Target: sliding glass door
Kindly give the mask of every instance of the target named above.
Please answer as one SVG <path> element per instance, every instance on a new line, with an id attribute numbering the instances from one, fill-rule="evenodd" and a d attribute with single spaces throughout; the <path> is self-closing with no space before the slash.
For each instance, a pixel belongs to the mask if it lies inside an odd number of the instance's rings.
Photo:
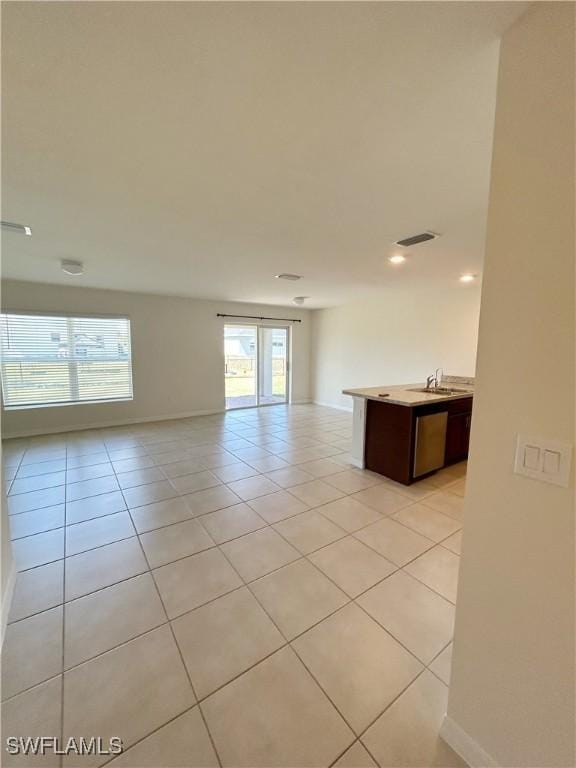
<path id="1" fill-rule="evenodd" d="M 289 329 L 285 327 L 278 327 L 251 325 L 227 324 L 224 329 L 225 373 L 225 396 L 227 409 L 286 403 L 288 399 L 288 367 Z"/>

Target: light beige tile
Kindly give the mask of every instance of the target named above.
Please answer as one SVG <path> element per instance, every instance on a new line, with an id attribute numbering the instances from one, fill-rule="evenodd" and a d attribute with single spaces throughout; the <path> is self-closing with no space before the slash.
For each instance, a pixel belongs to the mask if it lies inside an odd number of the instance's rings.
<path id="1" fill-rule="evenodd" d="M 197 520 L 191 519 L 183 522 L 168 526 L 140 535 L 140 539 L 147 559 L 151 568 L 155 568 L 210 548 L 214 546 L 214 542 Z"/>
<path id="2" fill-rule="evenodd" d="M 166 622 L 166 616 L 151 575 L 146 573 L 65 604 L 65 635 L 64 648 L 65 668 L 67 669 L 113 648 Z"/>
<path id="3" fill-rule="evenodd" d="M 191 493 L 220 485 L 221 483 L 218 477 L 207 469 L 203 471 L 197 472 L 192 474 L 180 476 L 171 479 L 170 481 L 174 488 L 181 494 Z"/>
<path id="4" fill-rule="evenodd" d="M 210 697 L 201 705 L 224 767 L 267 768 L 286 766 L 293 768 L 309 768 L 313 766 L 329 766 L 354 740 L 352 732 L 291 650 L 287 648 L 279 651 Z"/>
<path id="5" fill-rule="evenodd" d="M 383 482 L 383 477 L 377 477 L 372 473 L 355 470 L 349 470 L 329 475 L 325 481 L 334 486 L 345 493 L 350 494 L 360 491 L 379 484 Z"/>
<path id="6" fill-rule="evenodd" d="M 55 487 L 65 484 L 65 472 L 56 472 L 52 473 L 41 474 L 24 478 L 15 479 L 11 485 L 10 490 L 10 495 L 13 495 Z"/>
<path id="7" fill-rule="evenodd" d="M 267 473 L 267 477 L 278 485 L 283 488 L 287 488 L 314 480 L 314 476 L 298 467 L 289 467 L 272 471 Z"/>
<path id="8" fill-rule="evenodd" d="M 431 550 L 404 567 L 410 574 L 453 603 L 456 602 L 460 557 L 440 546 L 436 546 Z"/>
<path id="9" fill-rule="evenodd" d="M 361 742 L 358 741 L 344 753 L 340 759 L 334 764 L 334 768 L 378 768 L 377 765 Z"/>
<path id="10" fill-rule="evenodd" d="M 466 478 L 461 478 L 454 483 L 449 486 L 449 491 L 459 496 L 464 497 L 466 492 Z"/>
<path id="11" fill-rule="evenodd" d="M 242 581 L 218 549 L 211 549 L 156 569 L 153 574 L 169 618 L 174 618 L 242 585 Z"/>
<path id="12" fill-rule="evenodd" d="M 298 468 L 311 474 L 317 478 L 322 478 L 334 474 L 342 472 L 342 465 L 333 460 L 327 458 L 323 459 L 313 460 L 300 464 Z"/>
<path id="13" fill-rule="evenodd" d="M 50 506 L 54 506 L 65 502 L 65 486 L 61 486 L 20 494 L 16 496 L 9 497 L 7 502 L 9 514 L 16 514 Z"/>
<path id="14" fill-rule="evenodd" d="M 70 484 L 100 477 L 110 476 L 114 474 L 114 470 L 110 462 L 109 462 L 87 466 L 82 466 L 75 468 L 69 468 L 66 473 L 66 483 Z"/>
<path id="15" fill-rule="evenodd" d="M 350 497 L 344 497 L 337 500 L 321 506 L 316 510 L 321 514 L 334 522 L 349 533 L 353 532 L 383 518 L 376 510 L 375 510 Z"/>
<path id="16" fill-rule="evenodd" d="M 197 695 L 203 698 L 285 644 L 285 640 L 247 588 L 242 588 L 220 598 L 173 621 L 173 628 Z"/>
<path id="17" fill-rule="evenodd" d="M 462 522 L 464 509 L 464 498 L 447 490 L 445 491 L 440 491 L 427 497 L 423 502 L 427 506 L 442 513 Z"/>
<path id="18" fill-rule="evenodd" d="M 170 629 L 166 626 L 152 631 L 65 673 L 64 680 L 64 739 L 96 733 L 106 741 L 112 736 L 121 736 L 125 749 L 193 705 L 194 696 Z M 84 757 L 83 764 L 96 766 L 107 760 L 106 756 Z M 71 756 L 64 764 L 77 765 L 77 758 Z"/>
<path id="19" fill-rule="evenodd" d="M 465 764 L 446 744 L 438 735 L 446 711 L 447 699 L 447 687 L 428 671 L 424 671 L 421 675 L 363 735 L 362 740 L 383 768 L 391 767 L 408 768 L 447 768 L 451 766 L 461 766 L 465 768 Z"/>
<path id="20" fill-rule="evenodd" d="M 274 483 L 266 477 L 262 476 L 256 476 L 236 481 L 229 484 L 229 488 L 243 500 L 247 501 L 279 490 L 279 486 Z"/>
<path id="21" fill-rule="evenodd" d="M 64 555 L 64 527 L 13 541 L 12 548 L 17 570 L 21 571 L 61 559 Z"/>
<path id="22" fill-rule="evenodd" d="M 221 485 L 184 496 L 183 499 L 187 505 L 190 512 L 193 516 L 198 516 L 212 512 L 241 502 L 240 497 L 231 491 L 227 486 Z"/>
<path id="23" fill-rule="evenodd" d="M 442 542 L 442 546 L 448 549 L 455 554 L 461 555 L 462 542 L 462 538 L 463 532 L 459 530 L 458 532 L 449 537 Z"/>
<path id="24" fill-rule="evenodd" d="M 429 669 L 447 685 L 449 686 L 450 682 L 452 661 L 452 653 L 453 645 L 451 642 L 436 658 L 429 666 Z"/>
<path id="25" fill-rule="evenodd" d="M 267 527 L 222 545 L 221 549 L 245 581 L 252 581 L 299 558 L 299 552 L 282 538 L 279 534 Z"/>
<path id="26" fill-rule="evenodd" d="M 411 503 L 411 499 L 399 493 L 393 491 L 385 484 L 380 484 L 354 494 L 352 498 L 374 509 L 384 515 L 390 515 Z"/>
<path id="27" fill-rule="evenodd" d="M 2 652 L 2 698 L 6 699 L 26 689 L 61 673 L 62 669 L 62 605 L 11 624 L 6 629 Z"/>
<path id="28" fill-rule="evenodd" d="M 67 502 L 66 507 L 66 521 L 68 525 L 111 514 L 123 511 L 127 508 L 121 491 L 116 491 L 72 502 Z"/>
<path id="29" fill-rule="evenodd" d="M 309 559 L 346 593 L 351 597 L 355 597 L 388 576 L 396 570 L 396 566 L 353 537 L 349 536 L 309 555 Z"/>
<path id="30" fill-rule="evenodd" d="M 4 738 L 11 736 L 25 739 L 50 735 L 58 736 L 61 731 L 61 707 L 62 677 L 58 676 L 31 689 L 9 700 L 2 705 L 2 730 Z M 50 752 L 45 755 L 11 755 L 6 751 L 3 757 L 2 763 L 5 768 L 21 767 L 32 768 L 37 765 L 46 766 L 57 768 L 60 764 L 60 756 Z"/>
<path id="31" fill-rule="evenodd" d="M 65 559 L 65 597 L 67 601 L 108 586 L 147 571 L 148 567 L 137 538 L 127 539 Z"/>
<path id="32" fill-rule="evenodd" d="M 434 482 L 432 478 L 427 478 L 417 481 L 410 485 L 406 485 L 391 480 L 387 478 L 383 478 L 388 489 L 397 493 L 408 497 L 414 501 L 419 501 L 431 494 L 438 491 L 438 486 Z"/>
<path id="33" fill-rule="evenodd" d="M 452 638 L 454 625 L 454 606 L 449 602 L 403 571 L 399 571 L 358 598 L 358 603 L 389 632 L 424 663 L 428 664 Z"/>
<path id="34" fill-rule="evenodd" d="M 127 505 L 130 509 L 150 504 L 174 497 L 178 495 L 178 493 L 168 480 L 165 480 L 129 489 L 124 490 L 123 494 Z"/>
<path id="35" fill-rule="evenodd" d="M 131 516 L 136 529 L 139 533 L 143 533 L 176 523 L 191 519 L 191 512 L 185 500 L 181 498 L 172 498 L 136 508 L 131 510 Z"/>
<path id="36" fill-rule="evenodd" d="M 116 541 L 134 536 L 136 532 L 128 512 L 125 511 L 68 526 L 66 530 L 66 555 L 71 556 Z"/>
<path id="37" fill-rule="evenodd" d="M 290 492 L 310 507 L 314 507 L 331 502 L 345 495 L 344 493 L 321 479 L 317 479 L 307 483 L 292 487 Z"/>
<path id="38" fill-rule="evenodd" d="M 73 469 L 81 467 L 93 466 L 98 464 L 109 463 L 109 458 L 107 453 L 103 451 L 99 451 L 84 455 L 68 455 L 66 461 L 67 469 Z"/>
<path id="39" fill-rule="evenodd" d="M 55 506 L 9 516 L 8 523 L 10 530 L 11 539 L 16 539 L 55 529 L 64 526 L 64 521 L 65 517 L 64 513 L 65 505 Z"/>
<path id="40" fill-rule="evenodd" d="M 162 471 L 167 478 L 174 478 L 202 471 L 205 469 L 204 465 L 200 459 L 196 458 L 197 459 L 188 459 L 163 465 L 162 466 Z"/>
<path id="41" fill-rule="evenodd" d="M 243 462 L 219 467 L 214 469 L 214 474 L 224 483 L 229 483 L 259 474 L 258 470 L 251 466 Z"/>
<path id="42" fill-rule="evenodd" d="M 276 571 L 251 584 L 251 588 L 256 597 L 285 636 L 290 640 L 345 604 L 348 600 L 347 596 L 306 560 L 299 560 Z"/>
<path id="43" fill-rule="evenodd" d="M 396 565 L 401 566 L 407 563 L 434 545 L 432 541 L 390 519 L 386 518 L 354 533 L 354 536 L 378 552 Z"/>
<path id="44" fill-rule="evenodd" d="M 66 501 L 72 501 L 87 498 L 93 496 L 118 490 L 119 487 L 115 476 L 106 476 L 98 478 L 82 481 L 68 485 L 66 489 Z"/>
<path id="45" fill-rule="evenodd" d="M 461 525 L 457 520 L 428 507 L 424 504 L 416 503 L 402 509 L 393 515 L 391 519 L 395 520 L 412 529 L 432 540 L 438 542 L 460 529 Z"/>
<path id="46" fill-rule="evenodd" d="M 219 763 L 198 707 L 194 707 L 167 724 L 109 763 L 114 768 L 183 768 L 218 768 Z"/>
<path id="47" fill-rule="evenodd" d="M 131 471 L 118 474 L 117 477 L 118 482 L 121 489 L 127 489 L 155 482 L 161 481 L 166 479 L 161 469 L 154 467 L 144 469 L 138 469 Z"/>
<path id="48" fill-rule="evenodd" d="M 250 501 L 249 506 L 255 510 L 262 517 L 271 524 L 303 512 L 308 509 L 308 506 L 288 492 L 283 490 Z"/>
<path id="49" fill-rule="evenodd" d="M 142 470 L 153 467 L 154 463 L 153 459 L 149 456 L 141 456 L 137 457 L 133 457 L 121 460 L 114 460 L 113 463 L 114 469 L 117 474 L 127 473 L 128 472 Z"/>
<path id="50" fill-rule="evenodd" d="M 346 532 L 338 526 L 314 510 L 309 510 L 297 516 L 292 517 L 274 525 L 275 530 L 285 538 L 303 554 L 307 554 L 346 536 Z"/>
<path id="51" fill-rule="evenodd" d="M 48 473 L 60 472 L 66 470 L 66 459 L 58 459 L 51 461 L 41 462 L 33 464 L 22 464 L 17 470 L 16 478 L 22 478 L 31 477 Z M 6 452 L 6 442 L 4 442 L 4 452 Z"/>
<path id="52" fill-rule="evenodd" d="M 28 570 L 17 575 L 9 616 L 10 623 L 63 603 L 63 589 L 64 561 L 60 560 L 49 564 Z"/>
<path id="53" fill-rule="evenodd" d="M 219 544 L 236 538 L 264 527 L 268 524 L 253 510 L 246 503 L 240 503 L 214 512 L 200 518 L 202 524 L 210 534 L 214 541 Z"/>
<path id="54" fill-rule="evenodd" d="M 422 665 L 373 620 L 354 604 L 350 604 L 320 623 L 293 642 L 293 646 L 307 667 L 356 732 L 361 733 L 377 715 L 382 712 L 422 669 Z"/>

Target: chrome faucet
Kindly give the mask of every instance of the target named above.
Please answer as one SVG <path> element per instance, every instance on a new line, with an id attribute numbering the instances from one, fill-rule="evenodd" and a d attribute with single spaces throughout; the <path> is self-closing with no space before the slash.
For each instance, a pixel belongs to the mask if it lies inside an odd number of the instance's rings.
<path id="1" fill-rule="evenodd" d="M 426 389 L 431 389 L 433 384 L 435 389 L 439 387 L 443 377 L 443 368 L 440 367 L 435 370 L 435 373 L 427 377 L 426 384 Z"/>

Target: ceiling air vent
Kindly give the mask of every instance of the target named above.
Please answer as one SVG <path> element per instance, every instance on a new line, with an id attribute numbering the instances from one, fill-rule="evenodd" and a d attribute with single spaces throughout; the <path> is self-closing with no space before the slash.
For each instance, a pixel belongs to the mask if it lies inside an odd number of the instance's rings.
<path id="1" fill-rule="evenodd" d="M 408 237 L 397 241 L 394 244 L 403 247 L 409 247 L 423 243 L 437 238 L 439 235 L 435 233 L 430 231 L 426 231 L 426 232 Z"/>

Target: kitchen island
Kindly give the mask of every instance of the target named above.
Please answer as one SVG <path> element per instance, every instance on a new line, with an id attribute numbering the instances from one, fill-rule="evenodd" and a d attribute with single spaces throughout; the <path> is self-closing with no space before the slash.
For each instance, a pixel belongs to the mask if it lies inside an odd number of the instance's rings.
<path id="1" fill-rule="evenodd" d="M 428 476 L 443 467 L 467 459 L 473 398 L 473 380 L 461 377 L 443 378 L 441 389 L 450 391 L 438 391 L 433 388 L 428 389 L 422 384 L 401 385 L 342 390 L 353 398 L 353 432 L 351 454 L 352 463 L 356 466 L 374 471 L 398 482 L 409 485 Z"/>

